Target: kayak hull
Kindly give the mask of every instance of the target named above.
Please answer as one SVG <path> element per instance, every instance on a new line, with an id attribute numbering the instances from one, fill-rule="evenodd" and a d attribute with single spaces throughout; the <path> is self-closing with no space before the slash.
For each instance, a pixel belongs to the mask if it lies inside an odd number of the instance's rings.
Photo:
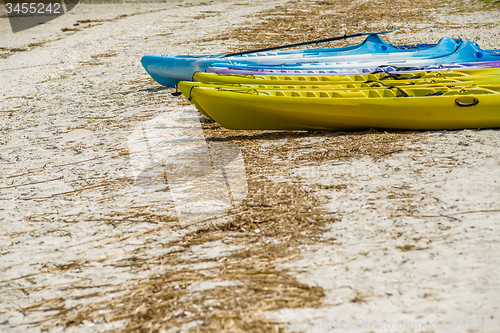
<path id="1" fill-rule="evenodd" d="M 190 80 L 195 72 L 199 71 L 203 72 L 211 65 L 223 66 L 242 65 L 247 69 L 263 66 L 277 66 L 284 65 L 293 67 L 302 64 L 316 64 L 320 66 L 324 63 L 336 63 L 336 68 L 353 68 L 366 67 L 366 63 L 370 63 L 373 67 L 390 62 L 400 63 L 401 61 L 413 63 L 413 59 L 420 60 L 432 59 L 436 57 L 452 56 L 462 47 L 463 43 L 468 42 L 470 46 L 478 50 L 481 48 L 475 43 L 464 41 L 458 42 L 448 37 L 443 37 L 436 46 L 410 49 L 402 49 L 382 41 L 376 34 L 371 34 L 364 42 L 354 47 L 323 49 L 314 49 L 278 52 L 260 52 L 226 57 L 225 55 L 202 55 L 198 56 L 180 55 L 146 55 L 140 60 L 143 66 L 153 79 L 164 86 L 173 87 L 179 80 Z"/>
<path id="2" fill-rule="evenodd" d="M 474 66 L 475 63 L 496 62 L 500 61 L 500 50 L 481 50 L 477 43 L 469 41 L 463 41 L 457 49 L 452 54 L 440 54 L 435 56 L 429 57 L 389 58 L 382 57 L 374 61 L 369 55 L 364 59 L 346 57 L 346 61 L 335 61 L 323 62 L 317 61 L 295 62 L 284 63 L 277 65 L 269 62 L 265 64 L 256 64 L 248 62 L 230 63 L 214 63 L 211 67 L 222 68 L 226 68 L 234 70 L 243 70 L 257 72 L 264 72 L 272 70 L 277 73 L 285 71 L 287 73 L 293 72 L 300 73 L 313 73 L 333 71 L 332 74 L 349 74 L 344 71 L 365 71 L 371 68 L 410 68 L 410 70 L 417 70 L 422 67 L 434 66 L 437 68 L 451 66 L 464 63 Z"/>
<path id="3" fill-rule="evenodd" d="M 382 92 L 378 90 L 363 92 L 364 98 L 360 98 L 359 92 L 344 92 L 342 98 L 331 98 L 335 91 L 298 92 L 299 97 L 290 97 L 292 93 L 267 95 L 261 91 L 234 92 L 229 90 L 198 87 L 193 87 L 189 93 L 210 117 L 226 128 L 242 130 L 311 130 L 315 129 L 342 130 L 355 130 L 371 128 L 413 130 L 449 130 L 471 128 L 493 128 L 500 127 L 500 89 L 487 94 L 476 89 L 461 89 L 450 96 L 397 97 L 398 92 Z"/>
<path id="4" fill-rule="evenodd" d="M 180 80 L 190 80 L 195 72 L 205 71 L 208 66 L 218 61 L 219 63 L 224 61 L 224 58 L 215 56 L 198 58 L 193 56 L 170 56 L 166 55 L 162 56 L 156 55 L 144 55 L 141 60 L 141 64 L 153 79 L 160 84 L 167 87 L 174 87 Z"/>
<path id="5" fill-rule="evenodd" d="M 500 68 L 479 68 L 472 69 L 441 71 L 415 72 L 405 72 L 373 74 L 345 75 L 326 75 L 314 76 L 310 75 L 306 76 L 288 75 L 242 75 L 232 74 L 206 73 L 198 72 L 193 75 L 194 81 L 199 82 L 224 84 L 247 85 L 313 85 L 318 86 L 344 84 L 361 84 L 368 81 L 377 81 L 381 80 L 386 83 L 395 84 L 414 84 L 424 80 L 432 80 L 436 83 L 442 82 L 443 80 L 470 81 L 474 80 L 478 81 L 491 80 L 500 78 Z"/>

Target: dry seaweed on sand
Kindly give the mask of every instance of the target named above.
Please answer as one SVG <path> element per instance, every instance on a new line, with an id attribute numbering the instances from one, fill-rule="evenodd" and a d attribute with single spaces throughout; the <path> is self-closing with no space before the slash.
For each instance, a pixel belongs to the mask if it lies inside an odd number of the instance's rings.
<path id="1" fill-rule="evenodd" d="M 357 132 L 299 131 L 295 132 L 233 131 L 220 128 L 217 124 L 206 120 L 203 124 L 207 141 L 230 141 L 236 143 L 242 151 L 245 162 L 248 182 L 248 195 L 244 202 L 221 217 L 189 228 L 181 237 L 158 245 L 170 250 L 166 254 L 152 255 L 148 253 L 149 243 L 137 247 L 120 261 L 106 264 L 118 267 L 129 267 L 131 273 L 154 271 L 145 277 L 137 277 L 122 285 L 105 285 L 88 294 L 70 294 L 37 303 L 23 310 L 24 312 L 47 311 L 51 317 L 38 323 L 47 329 L 60 325 L 67 327 L 83 325 L 87 322 L 95 323 L 123 321 L 124 326 L 116 331 L 125 332 L 152 332 L 184 327 L 200 332 L 281 332 L 286 330 L 285 324 L 273 322 L 263 316 L 264 311 L 298 307 L 321 307 L 325 292 L 321 287 L 312 287 L 299 282 L 292 273 L 279 268 L 279 264 L 299 258 L 303 246 L 320 243 L 336 244 L 334 238 L 322 239 L 327 226 L 344 217 L 336 215 L 329 215 L 320 207 L 325 200 L 314 190 L 324 188 L 331 190 L 344 190 L 348 184 L 306 184 L 297 176 L 286 177 L 299 167 L 324 163 L 339 163 L 360 158 L 371 158 L 379 160 L 396 153 L 410 150 L 409 144 L 420 139 L 425 135 L 418 133 L 371 131 Z M 276 41 L 291 43 L 347 33 L 386 30 L 396 27 L 395 23 L 431 22 L 430 13 L 436 5 L 435 1 L 416 2 L 409 1 L 355 2 L 339 1 L 293 1 L 256 16 L 250 26 L 241 27 L 212 39 L 219 40 L 231 39 L 240 41 L 228 51 L 277 45 Z M 175 219 L 168 215 L 140 212 L 132 206 L 130 214 L 118 213 L 95 218 L 91 223 L 118 225 L 122 222 L 133 223 L 137 221 L 157 223 L 169 222 L 164 228 L 176 229 Z M 70 262 L 50 271 L 66 273 L 90 262 Z M 203 250 L 219 247 L 231 249 L 211 256 L 202 256 Z M 363 302 L 367 296 L 357 293 L 351 302 Z M 368 22 L 381 19 L 381 26 L 373 27 Z M 93 288 L 82 283 L 70 289 Z M 404 245 L 400 250 L 405 251 L 414 249 Z M 179 99 L 181 106 L 187 102 Z M 130 239 L 141 234 L 131 234 Z M 121 241 L 117 238 L 108 241 Z"/>
<path id="2" fill-rule="evenodd" d="M 229 48 L 227 52 L 236 52 L 302 42 L 363 32 L 369 32 L 386 31 L 401 28 L 400 32 L 406 33 L 420 31 L 417 27 L 412 26 L 416 23 L 423 24 L 435 24 L 433 14 L 438 6 L 438 2 L 434 0 L 427 0 L 419 2 L 417 7 L 414 1 L 404 0 L 397 0 L 392 2 L 335 0 L 306 0 L 302 1 L 292 1 L 251 17 L 248 26 L 241 26 L 213 37 L 195 40 L 192 42 L 200 43 L 218 40 L 227 40 L 238 41 Z M 322 47 L 352 45 L 353 40 L 343 40 L 319 45 Z M 405 38 L 403 33 L 399 34 L 395 33 L 384 36 L 388 40 Z M 308 48 L 314 48 L 319 46 L 312 44 Z"/>
<path id="3" fill-rule="evenodd" d="M 87 296 L 90 304 L 67 309 L 62 303 L 77 296 L 68 296 L 26 310 L 59 311 L 45 327 L 82 325 L 88 320 L 96 323 L 125 320 L 125 325 L 119 332 L 151 332 L 195 323 L 198 332 L 285 332 L 285 325 L 271 322 L 262 317 L 263 311 L 285 308 L 322 306 L 323 288 L 309 286 L 299 282 L 288 271 L 277 268 L 280 264 L 298 257 L 303 246 L 324 242 L 333 243 L 334 239 L 323 240 L 321 236 L 326 226 L 340 217 L 325 214 L 321 206 L 322 198 L 298 180 L 278 182 L 271 179 L 301 165 L 313 162 L 340 161 L 366 156 L 377 159 L 403 149 L 415 136 L 410 133 L 392 133 L 369 131 L 359 133 L 335 132 L 276 132 L 223 130 L 208 121 L 205 126 L 205 134 L 208 141 L 230 140 L 240 146 L 246 163 L 249 192 L 243 203 L 225 214 L 225 218 L 194 226 L 181 238 L 162 245 L 176 250 L 165 255 L 150 257 L 142 253 L 117 263 L 139 271 L 147 267 L 161 267 L 161 271 L 118 288 L 110 287 Z M 219 243 L 237 247 L 234 251 L 206 258 L 197 256 L 194 249 L 208 248 Z M 309 146 L 303 142 L 311 138 L 321 139 L 314 150 L 302 158 L 289 160 L 289 155 Z M 262 144 L 271 140 L 282 143 L 263 149 Z"/>

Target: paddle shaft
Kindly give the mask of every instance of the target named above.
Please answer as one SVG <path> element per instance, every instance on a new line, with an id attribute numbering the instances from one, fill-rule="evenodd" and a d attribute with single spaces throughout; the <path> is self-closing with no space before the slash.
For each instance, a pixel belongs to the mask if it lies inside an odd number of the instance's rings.
<path id="1" fill-rule="evenodd" d="M 287 48 L 302 46 L 313 44 L 323 43 L 333 41 L 346 39 L 351 38 L 358 37 L 371 34 L 383 34 L 395 31 L 396 29 L 394 30 L 376 33 L 359 33 L 348 35 L 341 36 L 322 39 L 306 42 L 297 43 L 274 47 L 265 48 L 253 50 L 234 53 L 226 54 L 224 55 L 225 57 L 241 55 L 252 53 L 269 51 Z"/>

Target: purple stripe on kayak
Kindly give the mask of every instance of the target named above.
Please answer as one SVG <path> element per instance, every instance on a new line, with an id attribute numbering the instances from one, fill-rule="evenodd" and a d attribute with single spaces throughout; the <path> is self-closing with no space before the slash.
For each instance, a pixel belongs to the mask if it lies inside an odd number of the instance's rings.
<path id="1" fill-rule="evenodd" d="M 490 61 L 486 62 L 467 63 L 455 64 L 449 64 L 409 67 L 402 67 L 386 66 L 374 68 L 350 69 L 318 70 L 296 70 L 274 69 L 263 68 L 255 69 L 251 68 L 245 69 L 241 68 L 221 67 L 217 67 L 211 66 L 206 69 L 206 72 L 211 73 L 229 74 L 250 75 L 254 74 L 255 75 L 342 75 L 365 74 L 376 72 L 422 71 L 446 70 L 461 69 L 499 68 L 500 68 L 500 61 Z"/>

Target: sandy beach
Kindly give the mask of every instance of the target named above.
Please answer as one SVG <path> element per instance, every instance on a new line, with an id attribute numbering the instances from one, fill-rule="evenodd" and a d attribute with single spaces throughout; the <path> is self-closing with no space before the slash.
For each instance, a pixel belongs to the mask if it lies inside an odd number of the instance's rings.
<path id="1" fill-rule="evenodd" d="M 0 18 L 0 332 L 332 332 L 496 332 L 500 331 L 500 132 L 496 129 L 470 129 L 454 131 L 228 131 L 199 113 L 184 97 L 170 94 L 176 90 L 158 85 L 139 63 L 144 54 L 215 54 L 367 31 L 399 30 L 383 37 L 393 44 L 435 43 L 443 36 L 477 41 L 484 49 L 500 48 L 500 3 L 496 1 L 347 1 L 337 0 L 221 1 L 184 0 L 163 2 L 81 3 L 66 15 L 40 26 L 14 34 L 3 11 Z M 362 38 L 331 44 L 337 46 L 362 42 Z"/>

